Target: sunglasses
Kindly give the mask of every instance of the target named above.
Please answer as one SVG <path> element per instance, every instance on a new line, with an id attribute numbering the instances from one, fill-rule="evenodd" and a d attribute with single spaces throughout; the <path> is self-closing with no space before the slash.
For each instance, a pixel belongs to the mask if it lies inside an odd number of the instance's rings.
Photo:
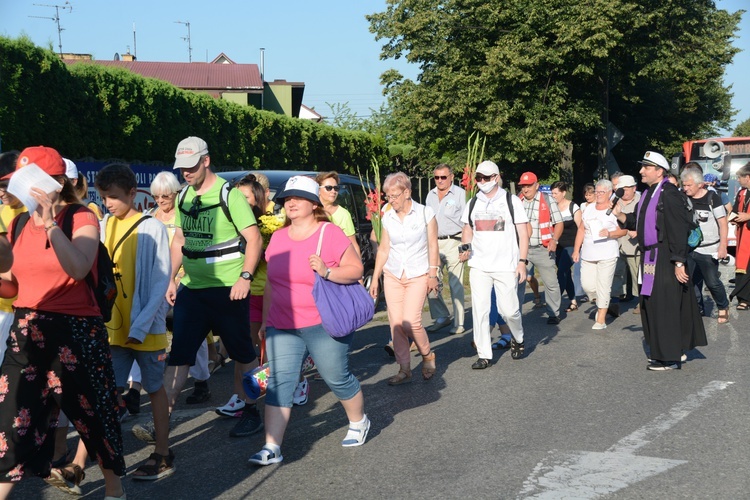
<path id="1" fill-rule="evenodd" d="M 176 193 L 172 193 L 168 194 L 154 195 L 154 198 L 157 199 L 169 199 L 176 195 Z"/>
<path id="2" fill-rule="evenodd" d="M 476 174 L 475 179 L 476 182 L 484 182 L 489 181 L 491 180 L 493 176 L 487 176 L 480 174 Z"/>
<path id="3" fill-rule="evenodd" d="M 340 189 L 340 186 L 338 185 L 328 185 L 324 186 L 321 186 L 327 191 L 337 191 L 337 193 Z"/>
<path id="4" fill-rule="evenodd" d="M 435 175 L 434 178 L 436 181 L 439 180 L 446 180 L 450 177 L 448 176 L 441 176 Z"/>
<path id="5" fill-rule="evenodd" d="M 188 214 L 192 219 L 197 219 L 199 214 L 201 210 L 202 202 L 198 194 L 193 200 L 190 210 L 189 209 Z"/>

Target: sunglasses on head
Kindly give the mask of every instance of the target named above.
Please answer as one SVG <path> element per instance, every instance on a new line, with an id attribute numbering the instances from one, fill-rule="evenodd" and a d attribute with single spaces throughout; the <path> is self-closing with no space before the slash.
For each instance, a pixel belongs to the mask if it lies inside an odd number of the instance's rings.
<path id="1" fill-rule="evenodd" d="M 327 185 L 322 187 L 327 191 L 331 191 L 333 190 L 335 191 L 339 191 L 340 189 L 339 185 Z"/>
<path id="2" fill-rule="evenodd" d="M 450 177 L 448 176 L 442 175 L 444 176 L 435 175 L 434 178 L 436 180 L 446 180 Z"/>
<path id="3" fill-rule="evenodd" d="M 192 200 L 192 204 L 190 209 L 187 214 L 193 219 L 197 219 L 201 209 L 202 203 L 199 194 Z"/>
<path id="4" fill-rule="evenodd" d="M 487 176 L 477 173 L 475 177 L 476 182 L 484 182 L 489 181 L 491 180 L 493 176 Z"/>

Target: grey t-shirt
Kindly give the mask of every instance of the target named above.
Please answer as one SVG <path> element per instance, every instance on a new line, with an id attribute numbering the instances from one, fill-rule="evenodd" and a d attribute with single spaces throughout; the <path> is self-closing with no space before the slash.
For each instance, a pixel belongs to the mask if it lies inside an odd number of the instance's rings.
<path id="1" fill-rule="evenodd" d="M 720 240 L 719 228 L 717 220 L 727 216 L 726 210 L 718 193 L 709 190 L 705 195 L 699 198 L 691 198 L 693 205 L 703 236 L 703 240 L 700 246 L 694 250 L 700 254 L 709 255 L 717 253 Z"/>

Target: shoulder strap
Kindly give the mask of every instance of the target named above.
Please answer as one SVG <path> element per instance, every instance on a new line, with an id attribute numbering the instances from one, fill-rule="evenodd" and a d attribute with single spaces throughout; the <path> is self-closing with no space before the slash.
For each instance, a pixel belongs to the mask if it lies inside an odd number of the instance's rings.
<path id="1" fill-rule="evenodd" d="M 14 220 L 13 220 L 11 232 L 12 236 L 12 245 L 15 245 L 23 229 L 30 218 L 29 211 L 23 212 L 16 216 Z"/>
<path id="2" fill-rule="evenodd" d="M 72 239 L 73 223 L 73 216 L 80 210 L 86 208 L 82 205 L 78 204 L 70 204 L 66 209 L 61 228 L 68 239 Z"/>
<path id="3" fill-rule="evenodd" d="M 325 229 L 330 223 L 324 223 L 322 228 L 321 229 L 317 246 L 316 253 L 317 256 L 320 256 L 323 238 L 323 236 Z"/>
<path id="4" fill-rule="evenodd" d="M 469 203 L 468 220 L 470 225 L 473 231 L 474 225 L 471 216 L 472 213 L 477 200 L 477 196 L 473 196 L 475 197 L 472 197 Z"/>
<path id="5" fill-rule="evenodd" d="M 229 193 L 232 187 L 227 181 L 222 187 L 220 193 L 220 204 L 221 208 L 224 213 L 225 217 L 234 225 L 233 219 L 230 212 L 228 205 L 228 201 Z M 237 229 L 235 225 L 235 230 Z"/>
<path id="6" fill-rule="evenodd" d="M 513 225 L 514 227 L 515 225 L 515 218 L 514 209 L 512 201 L 512 196 L 508 190 L 506 190 L 506 200 L 511 217 L 511 221 Z"/>
<path id="7" fill-rule="evenodd" d="M 152 217 L 149 215 L 144 215 L 129 228 L 125 233 L 118 241 L 115 245 L 111 253 L 111 258 L 113 258 L 117 250 L 121 245 L 133 232 L 137 227 L 139 225 L 147 219 Z"/>
<path id="8" fill-rule="evenodd" d="M 187 192 L 189 188 L 189 186 L 185 186 L 180 192 L 178 196 L 178 201 L 177 205 L 179 210 L 184 213 L 184 211 L 182 208 Z"/>

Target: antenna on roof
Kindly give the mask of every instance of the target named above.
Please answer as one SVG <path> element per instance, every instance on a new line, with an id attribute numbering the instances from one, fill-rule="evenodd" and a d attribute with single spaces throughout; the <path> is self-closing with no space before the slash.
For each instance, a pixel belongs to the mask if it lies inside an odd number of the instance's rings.
<path id="1" fill-rule="evenodd" d="M 57 25 L 59 46 L 59 51 L 61 58 L 63 53 L 62 50 L 61 32 L 65 29 L 60 26 L 60 18 L 59 13 L 60 9 L 64 10 L 68 9 L 72 14 L 72 6 L 69 1 L 66 0 L 64 5 L 35 4 L 32 5 L 38 6 L 55 8 L 55 17 L 35 16 L 30 16 L 28 17 L 36 18 L 49 19 L 55 21 Z"/>
<path id="2" fill-rule="evenodd" d="M 134 21 L 133 23 L 133 56 L 134 60 L 137 59 L 137 55 L 136 36 L 136 26 Z"/>
<path id="3" fill-rule="evenodd" d="M 181 37 L 181 39 L 188 42 L 189 58 L 189 62 L 192 62 L 192 49 L 191 40 L 190 27 L 190 23 L 189 21 L 185 22 L 181 21 L 180 22 L 179 20 L 174 22 L 177 23 L 182 24 L 187 26 L 188 33 L 187 37 Z"/>

